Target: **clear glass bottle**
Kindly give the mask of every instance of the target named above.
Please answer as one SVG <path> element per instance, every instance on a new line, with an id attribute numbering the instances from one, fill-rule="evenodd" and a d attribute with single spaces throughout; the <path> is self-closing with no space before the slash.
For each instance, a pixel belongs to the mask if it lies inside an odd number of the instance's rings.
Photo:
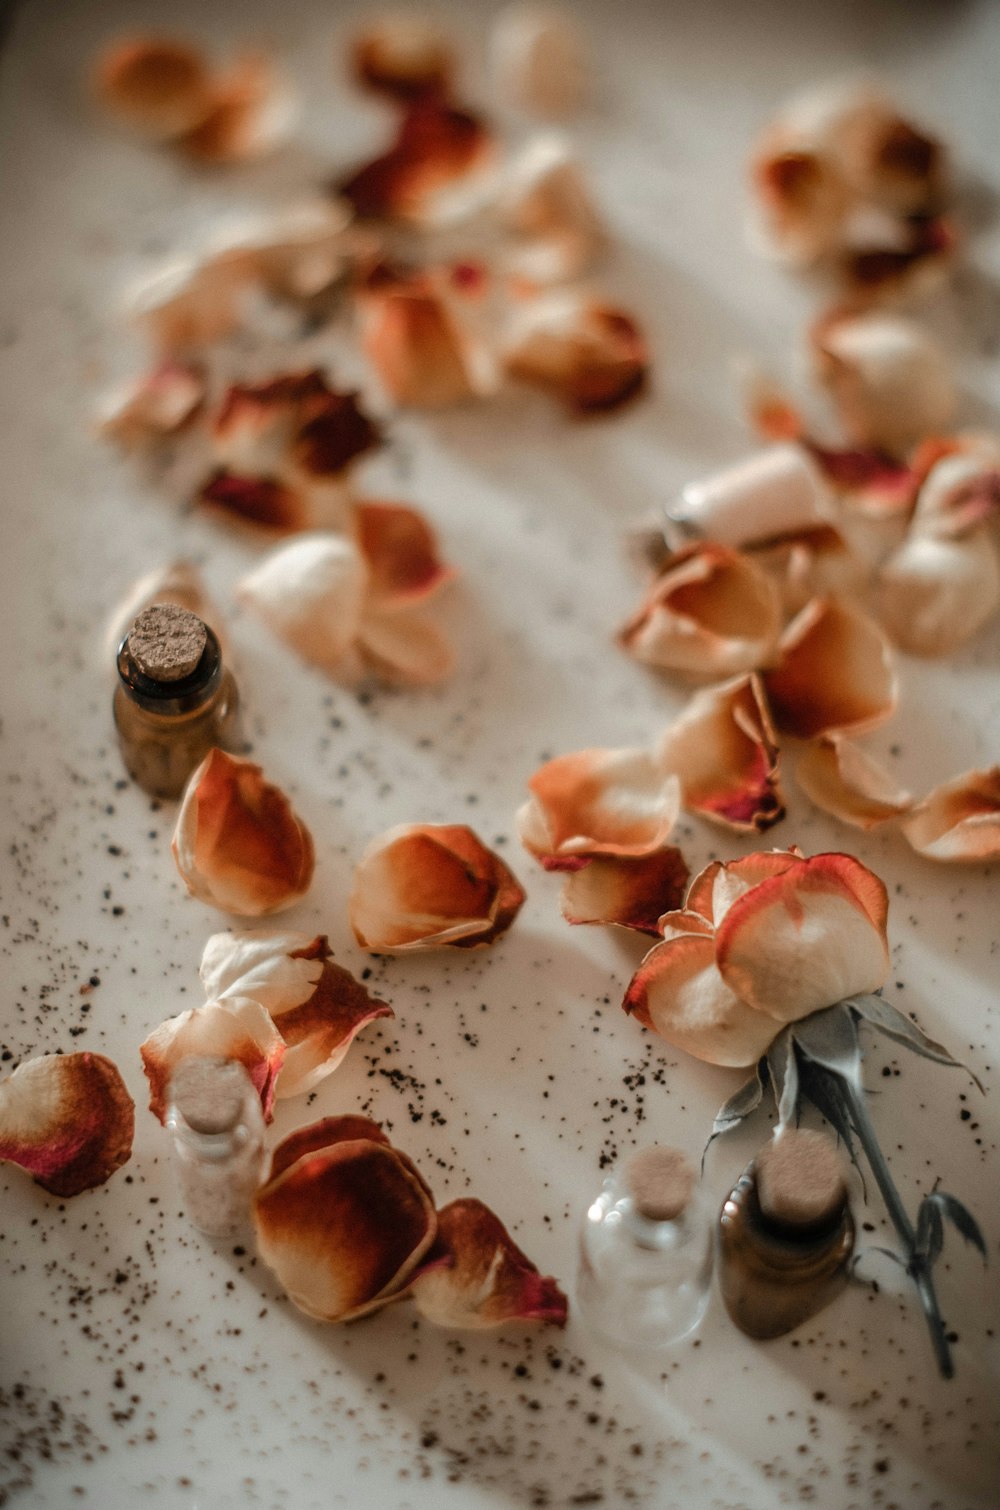
<path id="1" fill-rule="evenodd" d="M 693 1166 L 680 1151 L 656 1145 L 635 1153 L 613 1172 L 586 1212 L 582 1223 L 576 1295 L 579 1313 L 599 1336 L 626 1352 L 651 1351 L 679 1341 L 695 1329 L 707 1308 L 712 1274 L 714 1210 L 699 1187 Z"/>
<path id="2" fill-rule="evenodd" d="M 749 1166 L 725 1202 L 719 1218 L 719 1267 L 721 1292 L 731 1319 L 746 1335 L 762 1340 L 786 1334 L 828 1304 L 847 1285 L 855 1235 L 841 1160 L 832 1139 L 816 1131 L 788 1128 L 779 1131 Z"/>
<path id="3" fill-rule="evenodd" d="M 175 605 L 156 604 L 140 613 L 122 642 L 117 657 L 118 682 L 113 703 L 114 720 L 125 764 L 132 778 L 151 795 L 164 798 L 179 798 L 191 774 L 214 746 L 233 749 L 238 742 L 238 691 L 232 674 L 223 664 L 219 642 L 214 632 L 195 615 Z"/>
<path id="4" fill-rule="evenodd" d="M 174 1138 L 180 1184 L 188 1214 L 194 1226 L 211 1237 L 234 1237 L 247 1228 L 253 1196 L 261 1181 L 264 1152 L 264 1120 L 259 1097 L 242 1063 L 213 1056 L 188 1056 L 180 1062 L 170 1078 L 166 1124 Z"/>

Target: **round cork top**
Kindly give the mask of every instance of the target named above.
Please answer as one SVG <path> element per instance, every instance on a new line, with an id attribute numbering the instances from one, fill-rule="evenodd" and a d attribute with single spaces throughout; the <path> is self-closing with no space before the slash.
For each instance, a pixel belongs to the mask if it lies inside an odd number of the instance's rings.
<path id="1" fill-rule="evenodd" d="M 846 1197 L 846 1189 L 840 1157 L 832 1140 L 821 1132 L 802 1129 L 784 1129 L 767 1144 L 755 1160 L 758 1202 L 765 1218 L 778 1224 L 799 1227 L 813 1226 L 832 1220 L 841 1208 Z"/>
<path id="2" fill-rule="evenodd" d="M 695 1171 L 686 1156 L 678 1150 L 658 1145 L 653 1145 L 634 1154 L 628 1160 L 623 1170 L 625 1187 L 639 1214 L 649 1221 L 668 1221 L 678 1218 L 689 1204 L 695 1183 Z"/>
<path id="3" fill-rule="evenodd" d="M 239 1123 L 249 1082 L 247 1072 L 241 1063 L 216 1056 L 190 1056 L 183 1059 L 170 1078 L 169 1098 L 188 1125 L 196 1132 L 206 1134 L 219 1134 L 231 1131 Z"/>
<path id="4" fill-rule="evenodd" d="M 184 679 L 195 672 L 207 645 L 207 627 L 195 614 L 175 604 L 155 604 L 140 612 L 128 634 L 128 650 L 134 663 L 145 676 L 157 682 L 176 682 Z"/>

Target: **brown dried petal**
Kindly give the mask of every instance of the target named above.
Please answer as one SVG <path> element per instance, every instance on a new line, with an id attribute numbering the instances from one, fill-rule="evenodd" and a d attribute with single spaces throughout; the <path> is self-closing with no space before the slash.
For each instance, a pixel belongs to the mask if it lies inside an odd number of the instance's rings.
<path id="1" fill-rule="evenodd" d="M 952 863 L 988 862 L 1000 858 L 1000 765 L 986 769 L 967 772 L 933 789 L 902 823 L 903 832 L 914 849 L 929 859 Z"/>
<path id="2" fill-rule="evenodd" d="M 841 820 L 861 829 L 868 830 L 908 812 L 914 803 L 909 793 L 897 787 L 890 774 L 859 747 L 841 736 L 834 735 L 812 742 L 801 756 L 796 767 L 796 777 L 801 787 L 817 806 Z"/>
<path id="3" fill-rule="evenodd" d="M 193 774 L 184 793 L 172 844 L 175 861 L 189 891 L 203 902 L 242 916 L 258 916 L 290 907 L 306 893 L 312 880 L 315 859 L 311 836 L 281 790 L 266 781 L 259 766 L 214 748 Z"/>
<path id="4" fill-rule="evenodd" d="M 763 831 L 784 817 L 784 806 L 778 782 L 779 752 L 764 691 L 759 678 L 753 674 L 695 694 L 688 706 L 662 736 L 657 754 L 662 768 L 679 777 L 683 804 L 688 810 L 739 831 Z"/>
<path id="5" fill-rule="evenodd" d="M 595 859 L 567 876 L 563 884 L 562 909 L 564 917 L 572 924 L 611 924 L 658 936 L 661 915 L 681 906 L 690 872 L 679 848 L 668 846 L 649 855 L 637 858 L 610 857 Z"/>
<path id="6" fill-rule="evenodd" d="M 492 151 L 492 136 L 484 121 L 473 113 L 432 97 L 416 100 L 400 120 L 395 140 L 388 151 L 354 171 L 333 186 L 350 202 L 360 217 L 418 219 L 428 210 L 435 195 L 486 163 Z"/>
<path id="7" fill-rule="evenodd" d="M 762 676 L 777 729 L 804 739 L 832 733 L 858 733 L 876 727 L 891 716 L 896 706 L 897 684 L 889 646 L 877 625 L 860 611 L 837 600 L 813 600 L 787 628 L 780 644 L 777 664 Z"/>
<path id="8" fill-rule="evenodd" d="M 490 1209 L 474 1198 L 456 1200 L 438 1211 L 438 1231 L 434 1245 L 411 1286 L 417 1308 L 429 1321 L 444 1327 L 481 1330 L 520 1321 L 564 1326 L 569 1304 L 553 1278 L 544 1276 L 516 1245 L 503 1225 Z"/>
<path id="9" fill-rule="evenodd" d="M 210 74 L 202 55 L 193 47 L 182 41 L 152 36 L 140 36 L 119 40 L 109 45 L 98 61 L 94 82 L 98 100 L 105 109 L 128 126 L 155 141 L 165 141 L 180 136 L 194 127 L 203 119 L 208 107 Z"/>
<path id="10" fill-rule="evenodd" d="M 381 443 L 380 429 L 361 409 L 356 392 L 331 390 L 321 370 L 315 369 L 285 375 L 254 385 L 233 385 L 225 395 L 213 424 L 213 449 L 222 469 L 247 477 L 278 478 L 290 464 L 308 479 L 338 479 L 352 463 Z"/>
<path id="11" fill-rule="evenodd" d="M 612 855 L 640 857 L 666 846 L 680 810 L 680 787 L 677 778 L 666 774 L 652 754 L 639 748 L 584 750 L 552 759 L 536 771 L 528 783 L 531 795 L 517 815 L 518 832 L 524 846 L 548 869 L 574 870 L 596 857 Z"/>
<path id="12" fill-rule="evenodd" d="M 131 1157 L 134 1128 L 134 1105 L 116 1066 L 103 1055 L 88 1052 L 63 1055 L 44 1055 L 23 1062 L 0 1086 L 0 1161 L 13 1163 L 30 1173 L 43 1188 L 59 1197 L 70 1197 L 102 1184 Z"/>
<path id="13" fill-rule="evenodd" d="M 233 1060 L 242 1064 L 260 1097 L 266 1121 L 271 1119 L 276 1084 L 286 1053 L 283 1039 L 263 1006 L 246 996 L 233 994 L 223 1000 L 215 1000 L 166 1020 L 150 1033 L 139 1049 L 150 1088 L 150 1110 L 163 1122 L 167 1114 L 169 1080 L 178 1064 L 188 1056 L 210 1056 Z"/>
<path id="14" fill-rule="evenodd" d="M 370 592 L 383 609 L 420 601 L 428 597 L 456 575 L 455 568 L 441 561 L 436 535 L 430 524 L 418 510 L 408 506 L 390 503 L 363 501 L 356 506 L 354 519 L 357 539 L 368 568 Z"/>
<path id="15" fill-rule="evenodd" d="M 650 360 L 646 343 L 638 324 L 624 311 L 572 291 L 562 291 L 531 298 L 519 309 L 506 339 L 505 366 L 511 376 L 548 391 L 576 414 L 583 415 L 615 410 L 639 395 L 645 388 Z"/>

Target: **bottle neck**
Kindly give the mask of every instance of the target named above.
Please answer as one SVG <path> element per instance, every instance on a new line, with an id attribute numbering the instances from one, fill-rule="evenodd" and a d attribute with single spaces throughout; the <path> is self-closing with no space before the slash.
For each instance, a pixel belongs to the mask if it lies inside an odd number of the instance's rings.
<path id="1" fill-rule="evenodd" d="M 158 681 L 144 674 L 130 654 L 128 635 L 122 642 L 116 659 L 119 683 L 126 697 L 145 712 L 164 717 L 187 715 L 200 711 L 217 695 L 222 684 L 224 671 L 219 643 L 213 631 L 206 626 L 206 645 L 198 664 L 190 675 L 175 681 Z"/>

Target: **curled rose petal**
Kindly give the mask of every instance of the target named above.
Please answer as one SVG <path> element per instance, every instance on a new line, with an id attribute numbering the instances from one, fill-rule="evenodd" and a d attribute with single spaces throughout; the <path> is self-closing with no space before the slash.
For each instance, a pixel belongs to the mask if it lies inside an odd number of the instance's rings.
<path id="1" fill-rule="evenodd" d="M 573 290 L 561 290 L 526 299 L 515 312 L 505 339 L 505 366 L 510 375 L 551 393 L 577 415 L 615 410 L 639 395 L 645 387 L 650 361 L 646 342 L 638 325 L 626 312 Z"/>
<path id="2" fill-rule="evenodd" d="M 237 586 L 237 596 L 265 621 L 269 628 L 305 660 L 332 674 L 349 676 L 357 672 L 355 647 L 367 586 L 367 570 L 360 552 L 352 540 L 332 534 L 307 532 L 269 555 Z"/>
<path id="3" fill-rule="evenodd" d="M 195 417 L 203 403 L 206 391 L 204 370 L 198 365 L 167 361 L 145 375 L 108 403 L 99 424 L 99 433 L 128 451 L 151 445 L 179 432 Z"/>
<path id="4" fill-rule="evenodd" d="M 239 934 L 218 933 L 207 940 L 199 972 L 208 997 L 224 1002 L 232 997 L 248 997 L 260 1003 L 270 1015 L 286 1046 L 276 1091 L 279 1099 L 310 1091 L 339 1066 L 358 1032 L 373 1020 L 395 1015 L 387 1004 L 376 999 L 348 971 L 333 961 L 325 934 L 313 937 L 305 933 L 258 930 Z"/>
<path id="5" fill-rule="evenodd" d="M 696 693 L 680 716 L 671 724 L 659 743 L 658 759 L 662 769 L 679 777 L 682 803 L 690 811 L 740 831 L 763 831 L 785 816 L 778 780 L 779 753 L 764 692 L 758 677 L 751 675 Z"/>
<path id="6" fill-rule="evenodd" d="M 753 560 L 777 583 L 785 613 L 796 614 L 814 597 L 850 595 L 861 590 L 868 572 L 866 564 L 853 549 L 841 531 L 828 524 L 779 537 L 762 543 L 754 549 Z"/>
<path id="7" fill-rule="evenodd" d="M 486 164 L 493 152 L 492 135 L 484 121 L 473 113 L 431 96 L 415 100 L 400 120 L 395 139 L 388 151 L 336 182 L 334 187 L 362 217 L 419 219 L 430 213 L 434 196 Z"/>
<path id="8" fill-rule="evenodd" d="M 364 347 L 387 393 L 400 404 L 428 409 L 445 407 L 491 393 L 497 385 L 493 357 L 464 316 L 461 301 L 447 288 L 443 279 L 426 272 L 403 271 L 382 265 L 370 275 L 359 296 Z"/>
<path id="9" fill-rule="evenodd" d="M 902 823 L 903 832 L 911 846 L 919 853 L 930 859 L 952 863 L 988 862 L 1000 858 L 1000 765 L 988 769 L 970 771 L 933 789 Z"/>
<path id="10" fill-rule="evenodd" d="M 808 449 L 830 487 L 836 490 L 840 500 L 854 513 L 878 517 L 909 516 L 920 482 L 920 474 L 907 462 L 899 462 L 877 450 L 839 449 L 822 447 L 814 442 L 807 442 Z"/>
<path id="11" fill-rule="evenodd" d="M 854 743 L 836 735 L 812 742 L 801 756 L 796 767 L 796 777 L 801 787 L 818 807 L 852 826 L 867 830 L 901 816 L 912 808 L 913 800 L 909 793 L 897 787 L 890 774 Z"/>
<path id="12" fill-rule="evenodd" d="M 215 1000 L 166 1020 L 150 1033 L 139 1049 L 150 1088 L 150 1109 L 161 1122 L 165 1122 L 168 1106 L 168 1088 L 171 1075 L 182 1059 L 191 1056 L 212 1056 L 235 1060 L 243 1065 L 260 1097 L 265 1118 L 271 1120 L 276 1084 L 286 1052 L 284 1040 L 262 1005 L 246 996 L 233 994 L 223 1000 Z"/>
<path id="13" fill-rule="evenodd" d="M 379 952 L 413 952 L 445 947 L 478 947 L 493 943 L 513 923 L 526 895 L 502 859 L 484 846 L 471 829 L 458 825 L 405 825 L 389 830 L 370 844 L 357 864 L 349 907 L 351 925 L 360 946 Z"/>
<path id="14" fill-rule="evenodd" d="M 103 1055 L 86 1052 L 63 1055 L 44 1055 L 25 1061 L 0 1084 L 0 1161 L 14 1163 L 33 1176 L 37 1183 L 54 1195 L 67 1198 L 102 1184 L 131 1157 L 134 1128 L 134 1105 L 116 1066 Z"/>
<path id="15" fill-rule="evenodd" d="M 350 212 L 345 205 L 317 199 L 295 204 L 280 213 L 243 226 L 239 234 L 232 233 L 212 258 L 214 265 L 229 269 L 239 278 L 260 284 L 274 297 L 295 303 L 312 300 L 344 282 L 363 246 L 363 239 L 352 225 Z"/>
<path id="16" fill-rule="evenodd" d="M 411 1277 L 435 1240 L 437 1220 L 430 1191 L 409 1159 L 386 1142 L 381 1130 L 359 1117 L 331 1118 L 297 1133 L 275 1150 L 271 1176 L 257 1194 L 254 1213 L 259 1255 L 276 1276 L 296 1306 L 310 1316 L 332 1322 L 354 1319 L 403 1296 Z"/>
<path id="17" fill-rule="evenodd" d="M 956 437 L 951 451 L 945 451 L 930 465 L 918 495 L 913 517 L 913 529 L 916 534 L 946 538 L 960 537 L 1000 517 L 1000 443 L 992 435 Z M 950 443 L 941 441 L 942 448 Z"/>
<path id="18" fill-rule="evenodd" d="M 569 1304 L 554 1278 L 542 1276 L 537 1268 L 515 1244 L 501 1221 L 479 1200 L 468 1198 L 454 1201 L 439 1211 L 436 1241 L 412 1283 L 412 1294 L 419 1312 L 438 1326 L 476 1330 L 492 1328 L 519 1321 L 564 1326 Z"/>
<path id="19" fill-rule="evenodd" d="M 956 539 L 911 534 L 882 567 L 877 580 L 879 618 L 895 643 L 908 652 L 922 656 L 946 656 L 968 640 L 994 617 L 1000 604 L 1000 557 L 987 529 L 983 526 Z"/>
<path id="20" fill-rule="evenodd" d="M 565 143 L 554 137 L 542 136 L 529 143 L 522 153 L 505 169 L 496 209 L 502 224 L 515 240 L 505 260 L 512 272 L 540 283 L 562 281 L 583 275 L 606 246 L 607 233 L 579 167 Z"/>
<path id="21" fill-rule="evenodd" d="M 755 852 L 730 862 L 713 862 L 692 882 L 685 905 L 687 910 L 693 910 L 718 925 L 733 902 L 761 881 L 785 873 L 801 856 L 796 848 L 787 851 L 779 850 Z"/>
<path id="22" fill-rule="evenodd" d="M 390 611 L 381 611 L 374 605 L 364 615 L 361 623 L 357 648 L 361 663 L 368 672 L 387 685 L 419 687 L 436 684 L 451 676 L 455 668 L 455 652 L 447 636 L 423 614 L 415 610 L 393 606 Z"/>
<path id="23" fill-rule="evenodd" d="M 751 176 L 762 216 L 757 238 L 767 252 L 790 265 L 807 265 L 833 250 L 852 197 L 841 170 L 829 153 L 779 128 L 766 135 L 758 147 L 751 166 Z"/>
<path id="24" fill-rule="evenodd" d="M 722 980 L 747 1006 L 780 1021 L 794 1021 L 851 995 L 878 990 L 887 978 L 889 959 L 886 936 L 887 894 L 881 881 L 850 855 L 826 854 L 794 861 L 779 874 L 764 879 L 736 898 L 716 924 L 715 955 Z"/>
<path id="25" fill-rule="evenodd" d="M 955 382 L 943 352 L 922 327 L 910 320 L 879 313 L 836 315 L 820 322 L 812 336 L 817 375 L 832 398 L 842 430 L 854 445 L 901 455 L 922 437 L 942 429 L 950 419 L 956 404 Z"/>
<path id="26" fill-rule="evenodd" d="M 709 1063 L 737 1067 L 754 1063 L 766 1052 L 778 1029 L 773 1019 L 743 1003 L 723 981 L 716 964 L 713 937 L 684 930 L 655 946 L 644 958 L 630 984 L 623 1003 L 624 1010 L 673 1045 Z"/>
<path id="27" fill-rule="evenodd" d="M 767 575 L 747 557 L 726 547 L 709 542 L 684 549 L 669 560 L 632 619 L 620 631 L 619 642 L 637 661 L 696 677 L 721 677 L 756 668 L 766 659 L 781 633 L 781 612 L 778 593 Z"/>
<path id="28" fill-rule="evenodd" d="M 140 613 L 155 603 L 172 604 L 189 610 L 215 631 L 225 654 L 226 646 L 221 616 L 208 595 L 200 570 L 194 562 L 181 559 L 153 570 L 133 583 L 123 601 L 115 610 L 109 622 L 105 642 L 108 658 L 113 660 L 123 639 Z"/>
<path id="29" fill-rule="evenodd" d="M 381 16 L 354 40 L 351 51 L 351 67 L 356 81 L 363 86 L 405 104 L 425 96 L 444 97 L 450 93 L 455 69 L 455 57 L 448 38 L 425 16 L 408 12 Z"/>
<path id="30" fill-rule="evenodd" d="M 205 165 L 222 165 L 260 157 L 272 150 L 287 137 L 296 116 L 295 95 L 288 81 L 277 71 L 269 58 L 254 51 L 236 59 L 228 72 L 213 76 L 205 103 L 205 112 L 197 124 L 177 139 L 177 145 L 190 158 Z"/>
<path id="31" fill-rule="evenodd" d="M 185 261 L 166 268 L 131 291 L 128 301 L 130 322 L 145 335 L 155 348 L 167 356 L 205 347 L 228 337 L 245 322 L 249 286 L 242 270 L 217 263 Z"/>
<path id="32" fill-rule="evenodd" d="M 97 99 L 104 109 L 128 126 L 155 141 L 169 141 L 196 127 L 206 114 L 210 83 L 209 69 L 198 50 L 183 41 L 151 36 L 137 36 L 116 41 L 107 48 L 98 61 L 94 82 Z"/>
<path id="33" fill-rule="evenodd" d="M 277 479 L 289 465 L 309 479 L 339 478 L 351 464 L 380 444 L 380 430 L 359 405 L 357 393 L 332 390 L 319 369 L 283 375 L 256 385 L 235 384 L 227 391 L 213 422 L 213 452 L 221 468 L 236 475 Z"/>
<path id="34" fill-rule="evenodd" d="M 695 533 L 733 548 L 825 526 L 834 508 L 833 495 L 809 452 L 797 443 L 775 444 L 709 477 L 692 482 L 683 489 L 678 506 L 668 514 Z"/>
<path id="35" fill-rule="evenodd" d="M 777 664 L 762 675 L 777 729 L 801 738 L 812 738 L 836 732 L 857 733 L 876 727 L 891 716 L 896 706 L 897 684 L 889 646 L 877 625 L 859 610 L 838 601 L 817 599 L 807 606 L 787 628 L 780 643 Z"/>
<path id="36" fill-rule="evenodd" d="M 570 924 L 610 924 L 659 936 L 659 920 L 663 914 L 680 906 L 690 872 L 680 850 L 673 846 L 667 846 L 651 854 L 636 858 L 611 857 L 595 859 L 567 875 L 562 891 L 562 913 Z"/>
<path id="37" fill-rule="evenodd" d="M 419 510 L 400 504 L 365 501 L 356 505 L 354 517 L 356 537 L 368 568 L 371 595 L 384 609 L 422 601 L 456 576 L 456 569 L 441 561 L 435 532 Z"/>
<path id="38" fill-rule="evenodd" d="M 172 843 L 175 862 L 190 893 L 205 903 L 242 916 L 258 916 L 290 907 L 307 892 L 315 869 L 312 838 L 280 789 L 267 782 L 259 765 L 213 749 L 193 774 L 184 793 Z"/>
<path id="39" fill-rule="evenodd" d="M 497 91 L 506 102 L 518 109 L 545 116 L 565 116 L 579 109 L 590 88 L 590 69 L 585 39 L 576 22 L 568 12 L 545 5 L 509 4 L 497 17 L 491 41 L 491 63 Z"/>
<path id="40" fill-rule="evenodd" d="M 558 757 L 544 764 L 529 780 L 530 797 L 516 815 L 520 842 L 549 870 L 573 870 L 600 856 L 645 856 L 666 846 L 680 810 L 680 786 L 676 777 L 665 773 L 653 755 L 643 749 L 590 749 Z"/>

